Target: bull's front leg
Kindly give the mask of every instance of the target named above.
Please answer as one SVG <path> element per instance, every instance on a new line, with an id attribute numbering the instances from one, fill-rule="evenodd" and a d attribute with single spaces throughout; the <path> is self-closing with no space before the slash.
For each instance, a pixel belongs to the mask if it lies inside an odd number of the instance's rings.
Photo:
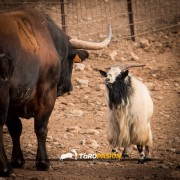
<path id="1" fill-rule="evenodd" d="M 46 149 L 46 139 L 48 131 L 47 127 L 49 118 L 53 109 L 56 97 L 57 97 L 57 90 L 55 87 L 54 89 L 50 89 L 52 90 L 48 92 L 44 98 L 43 96 L 43 101 L 41 98 L 40 102 L 39 109 L 36 115 L 35 116 L 35 123 L 34 125 L 35 131 L 37 138 L 38 148 L 37 146 L 36 164 L 36 169 L 40 171 L 48 170 L 50 165 Z"/>
<path id="2" fill-rule="evenodd" d="M 47 152 L 46 149 L 46 139 L 48 130 L 47 127 L 48 120 L 49 119 L 45 118 L 42 123 L 37 122 L 37 120 L 35 120 L 35 131 L 37 138 L 37 143 L 38 143 L 36 159 L 36 166 L 37 170 L 41 171 L 48 170 L 48 169 L 50 165 L 48 158 Z"/>

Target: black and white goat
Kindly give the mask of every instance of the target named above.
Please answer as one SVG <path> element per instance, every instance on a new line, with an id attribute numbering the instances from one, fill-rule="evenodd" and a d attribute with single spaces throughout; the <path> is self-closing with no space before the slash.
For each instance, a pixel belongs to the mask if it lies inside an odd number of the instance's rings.
<path id="1" fill-rule="evenodd" d="M 132 144 L 137 145 L 138 150 L 140 154 L 140 162 L 142 163 L 146 160 L 150 159 L 149 147 L 152 146 L 152 134 L 150 122 L 151 117 L 153 113 L 153 102 L 146 86 L 139 80 L 133 76 L 129 74 L 128 68 L 133 67 L 140 67 L 145 65 L 130 65 L 121 69 L 118 67 L 111 67 L 108 72 L 103 71 L 101 70 L 99 71 L 102 76 L 105 77 L 105 81 L 107 92 L 107 98 L 109 109 L 108 137 L 109 142 L 112 146 L 113 151 L 120 147 L 124 147 L 123 156 L 128 156 L 128 147 Z"/>

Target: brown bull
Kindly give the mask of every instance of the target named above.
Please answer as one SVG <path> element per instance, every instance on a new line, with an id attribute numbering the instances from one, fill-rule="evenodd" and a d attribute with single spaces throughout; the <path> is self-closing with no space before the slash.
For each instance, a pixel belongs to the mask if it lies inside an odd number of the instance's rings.
<path id="1" fill-rule="evenodd" d="M 25 161 L 24 160 L 20 145 L 20 137 L 22 130 L 22 125 L 19 117 L 28 118 L 34 117 L 34 127 L 37 138 L 38 146 L 37 148 L 36 163 L 37 170 L 45 170 L 49 168 L 49 162 L 45 143 L 48 130 L 47 128 L 48 120 L 52 112 L 57 95 L 61 95 L 64 93 L 72 90 L 71 78 L 74 59 L 82 61 L 88 57 L 88 52 L 81 50 L 77 50 L 78 48 L 85 49 L 99 49 L 108 45 L 111 38 L 111 28 L 107 38 L 103 42 L 97 43 L 87 42 L 71 39 L 61 31 L 51 18 L 32 11 L 21 11 L 15 12 L 0 14 L 0 176 L 8 176 L 12 171 L 12 167 L 22 167 Z M 13 142 L 13 147 L 11 161 L 9 164 L 5 151 L 3 140 L 3 125 L 6 124 Z"/>

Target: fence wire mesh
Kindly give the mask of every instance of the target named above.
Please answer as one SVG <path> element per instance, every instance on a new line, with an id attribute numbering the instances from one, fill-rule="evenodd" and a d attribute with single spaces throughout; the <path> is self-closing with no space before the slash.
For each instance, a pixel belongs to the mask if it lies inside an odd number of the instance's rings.
<path id="1" fill-rule="evenodd" d="M 174 29 L 178 30 L 180 23 L 180 1 L 178 0 L 56 0 L 52 1 L 42 0 L 19 0 L 14 1 L 10 0 L 0 0 L 0 11 L 5 12 L 25 8 L 32 9 L 36 9 L 48 14 L 52 17 L 55 21 L 68 35 L 82 39 L 87 39 L 92 40 L 97 39 L 103 39 L 106 34 L 108 24 L 111 23 L 113 31 L 113 37 L 123 38 L 127 38 L 153 32 L 156 31 L 166 29 L 170 30 Z M 132 6 L 132 11 L 129 11 L 128 5 Z M 134 31 L 134 35 L 130 29 L 130 24 Z M 128 21 L 131 15 L 133 21 Z"/>

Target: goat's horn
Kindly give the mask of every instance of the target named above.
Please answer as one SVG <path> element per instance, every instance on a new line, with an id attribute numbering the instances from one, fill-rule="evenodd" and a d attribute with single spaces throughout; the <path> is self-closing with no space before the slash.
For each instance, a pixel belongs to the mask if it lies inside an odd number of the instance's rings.
<path id="1" fill-rule="evenodd" d="M 107 46 L 108 46 L 109 42 L 110 43 L 112 36 L 112 31 L 111 26 L 109 23 L 108 30 L 109 31 L 107 36 L 105 40 L 101 42 L 91 42 L 75 39 L 71 39 L 69 40 L 73 48 L 78 49 L 94 50 L 98 50 L 103 48 Z"/>
<path id="2" fill-rule="evenodd" d="M 142 64 L 131 64 L 129 65 L 124 65 L 122 68 L 122 70 L 124 70 L 134 67 L 144 67 L 146 65 Z"/>

